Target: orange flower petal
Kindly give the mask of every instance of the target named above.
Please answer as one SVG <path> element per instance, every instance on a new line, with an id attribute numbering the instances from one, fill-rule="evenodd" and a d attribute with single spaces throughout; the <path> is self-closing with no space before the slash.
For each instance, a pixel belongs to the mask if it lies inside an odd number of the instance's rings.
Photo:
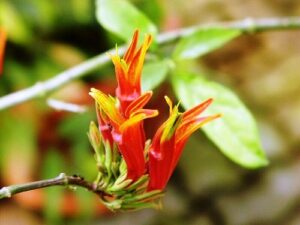
<path id="1" fill-rule="evenodd" d="M 129 127 L 134 125 L 140 122 L 145 119 L 150 118 L 152 118 L 158 115 L 159 114 L 158 110 L 140 109 L 131 114 L 130 118 L 123 123 L 120 127 L 119 129 L 121 133 L 126 129 Z"/>
<path id="2" fill-rule="evenodd" d="M 112 97 L 107 95 L 96 89 L 92 88 L 90 93 L 89 94 L 93 97 L 104 112 L 114 124 L 115 125 L 119 125 L 123 123 L 124 119 L 117 109 L 115 100 Z"/>
<path id="3" fill-rule="evenodd" d="M 130 116 L 130 114 L 131 114 L 135 111 L 142 108 L 148 103 L 151 98 L 153 93 L 151 92 L 153 91 L 149 91 L 145 93 L 136 99 L 132 102 L 131 103 L 127 108 L 125 112 L 125 116 Z"/>
<path id="4" fill-rule="evenodd" d="M 115 67 L 115 72 L 118 82 L 119 85 L 122 91 L 126 90 L 128 88 L 127 75 L 127 71 L 128 69 L 126 64 L 121 62 L 123 61 L 121 59 L 118 55 L 113 55 L 115 56 L 111 56 L 112 61 Z"/>
<path id="5" fill-rule="evenodd" d="M 184 141 L 194 132 L 202 126 L 208 122 L 220 117 L 221 115 L 222 114 L 218 114 L 214 115 L 205 117 L 192 118 L 188 120 L 184 120 L 179 126 L 176 132 L 176 143 L 178 143 L 182 141 Z"/>
<path id="6" fill-rule="evenodd" d="M 6 32 L 2 29 L 0 29 L 0 74 L 2 73 L 3 65 L 4 52 L 5 46 L 6 36 Z"/>
<path id="7" fill-rule="evenodd" d="M 124 59 L 126 63 L 128 63 L 132 61 L 132 59 L 134 56 L 136 49 L 138 41 L 139 33 L 139 31 L 137 30 L 135 30 L 132 40 L 132 41 L 129 47 L 124 56 Z"/>
<path id="8" fill-rule="evenodd" d="M 201 113 L 212 103 L 213 99 L 211 98 L 208 99 L 200 104 L 190 109 L 182 114 L 183 118 L 183 119 L 187 119 L 196 117 Z"/>
<path id="9" fill-rule="evenodd" d="M 140 81 L 141 73 L 145 57 L 147 51 L 152 41 L 152 37 L 151 35 L 147 35 L 145 40 L 143 44 L 134 56 L 131 63 L 129 64 L 128 73 L 130 77 L 130 83 L 135 86 Z"/>

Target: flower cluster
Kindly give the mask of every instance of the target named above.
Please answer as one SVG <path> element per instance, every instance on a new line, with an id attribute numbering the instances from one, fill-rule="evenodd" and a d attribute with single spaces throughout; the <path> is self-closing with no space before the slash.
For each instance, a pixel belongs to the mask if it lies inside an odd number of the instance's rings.
<path id="1" fill-rule="evenodd" d="M 169 98 L 165 97 L 167 103 L 169 107 L 169 117 L 158 129 L 152 141 L 150 140 L 146 141 L 143 121 L 158 115 L 159 111 L 144 108 L 151 98 L 152 91 L 141 93 L 141 75 L 146 53 L 151 43 L 152 39 L 152 35 L 147 35 L 142 45 L 138 48 L 138 38 L 139 34 L 137 30 L 134 34 L 133 39 L 123 58 L 121 58 L 118 54 L 111 56 L 115 69 L 118 86 L 116 90 L 116 97 L 109 96 L 97 89 L 91 89 L 90 95 L 95 99 L 98 119 L 98 127 L 92 122 L 90 128 L 89 137 L 95 152 L 99 173 L 96 183 L 97 187 L 106 194 L 102 196 L 102 200 L 110 209 L 117 210 L 135 209 L 147 207 L 157 207 L 158 200 L 167 184 L 178 162 L 186 142 L 189 137 L 193 132 L 206 123 L 220 116 L 219 115 L 207 116 L 199 116 L 208 107 L 212 100 L 210 99 L 183 113 L 179 113 L 179 105 L 174 106 Z"/>

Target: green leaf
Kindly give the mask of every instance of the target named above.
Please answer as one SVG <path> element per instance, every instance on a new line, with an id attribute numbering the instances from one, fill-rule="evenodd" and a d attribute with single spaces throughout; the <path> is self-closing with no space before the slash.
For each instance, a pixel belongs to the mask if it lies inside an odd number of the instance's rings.
<path id="1" fill-rule="evenodd" d="M 144 92 L 150 90 L 151 90 L 158 86 L 164 81 L 167 75 L 169 67 L 167 59 L 163 61 L 152 62 L 145 64 L 145 65 L 143 69 L 142 76 L 142 89 Z"/>
<path id="2" fill-rule="evenodd" d="M 91 151 L 89 151 L 91 148 L 88 142 L 87 142 L 77 141 L 79 142 L 74 142 L 72 148 L 72 159 L 74 162 L 74 167 L 72 171 L 76 174 L 80 174 L 84 175 L 85 179 L 90 180 L 94 179 L 97 175 L 97 167 L 94 156 L 93 155 Z"/>
<path id="3" fill-rule="evenodd" d="M 0 21 L 1 27 L 5 29 L 7 33 L 10 40 L 18 44 L 26 44 L 32 42 L 34 36 L 31 31 L 29 26 L 28 25 L 24 20 L 12 3 L 11 1 L 0 1 Z"/>
<path id="4" fill-rule="evenodd" d="M 0 176 L 8 176 L 13 174 L 13 168 L 15 168 L 18 172 L 18 168 L 22 168 L 22 173 L 19 177 L 30 176 L 34 173 L 35 169 L 35 165 L 37 161 L 37 152 L 38 150 L 36 140 L 37 133 L 36 128 L 34 122 L 24 115 L 21 118 L 18 114 L 14 114 L 9 111 L 4 111 L 0 113 L 0 122 L 1 126 L 0 133 Z"/>
<path id="5" fill-rule="evenodd" d="M 141 38 L 143 38 L 145 33 L 149 33 L 154 35 L 157 33 L 157 29 L 155 25 L 141 12 L 134 6 L 126 0 L 97 0 L 96 9 L 96 14 L 98 21 L 104 28 L 113 33 L 117 35 L 126 41 L 130 40 L 134 32 L 134 30 L 139 29 L 141 33 Z"/>
<path id="6" fill-rule="evenodd" d="M 163 21 L 165 11 L 164 11 L 161 3 L 160 0 L 153 0 L 149 1 L 139 0 L 140 1 L 135 1 L 137 7 L 140 9 L 159 27 Z"/>
<path id="7" fill-rule="evenodd" d="M 246 107 L 234 93 L 225 87 L 217 83 L 210 81 L 198 76 L 184 72 L 177 72 L 172 78 L 172 82 L 176 95 L 183 104 L 184 108 L 188 109 L 196 105 L 209 98 L 214 98 L 213 102 L 205 112 L 204 115 L 211 115 L 221 113 L 222 117 L 211 122 L 202 128 L 206 134 L 219 148 L 224 154 L 237 163 L 248 168 L 254 168 L 267 165 L 268 162 L 265 156 L 261 146 L 255 121 L 253 117 Z"/>
<path id="8" fill-rule="evenodd" d="M 174 51 L 173 56 L 174 59 L 193 59 L 208 53 L 216 49 L 221 47 L 228 42 L 242 33 L 236 29 L 229 29 L 213 28 L 207 29 L 202 29 L 188 36 L 181 39 L 177 45 Z"/>
<path id="9" fill-rule="evenodd" d="M 58 129 L 59 135 L 75 143 L 75 144 L 84 142 L 89 143 L 88 140 L 87 135 L 86 135 L 89 129 L 89 125 L 90 121 L 95 119 L 95 114 L 92 110 L 92 112 L 87 112 L 83 114 L 79 115 L 80 114 L 73 114 L 70 116 L 63 120 Z"/>
<path id="10" fill-rule="evenodd" d="M 92 193 L 87 191 L 87 190 L 80 188 L 76 191 L 76 196 L 78 199 L 80 211 L 79 209 L 81 225 L 82 224 L 91 224 L 91 221 L 93 217 L 94 211 L 94 210 L 97 206 L 97 201 L 95 201 L 95 197 Z M 82 223 L 83 222 L 85 223 Z"/>

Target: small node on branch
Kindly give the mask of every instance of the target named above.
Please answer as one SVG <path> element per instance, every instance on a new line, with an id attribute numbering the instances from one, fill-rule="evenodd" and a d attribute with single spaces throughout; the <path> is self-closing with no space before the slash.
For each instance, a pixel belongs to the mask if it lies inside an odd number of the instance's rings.
<path id="1" fill-rule="evenodd" d="M 9 188 L 8 187 L 4 187 L 0 189 L 0 199 L 3 198 L 9 198 L 13 195 L 12 194 Z"/>

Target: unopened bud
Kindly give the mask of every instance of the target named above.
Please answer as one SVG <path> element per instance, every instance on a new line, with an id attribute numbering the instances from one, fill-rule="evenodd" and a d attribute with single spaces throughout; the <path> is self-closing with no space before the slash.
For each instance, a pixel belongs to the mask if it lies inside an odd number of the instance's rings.
<path id="1" fill-rule="evenodd" d="M 105 157 L 104 152 L 101 135 L 98 128 L 94 122 L 92 120 L 90 124 L 88 136 L 91 144 L 94 150 L 95 154 L 96 161 L 98 166 L 100 166 L 104 164 L 104 161 Z"/>

